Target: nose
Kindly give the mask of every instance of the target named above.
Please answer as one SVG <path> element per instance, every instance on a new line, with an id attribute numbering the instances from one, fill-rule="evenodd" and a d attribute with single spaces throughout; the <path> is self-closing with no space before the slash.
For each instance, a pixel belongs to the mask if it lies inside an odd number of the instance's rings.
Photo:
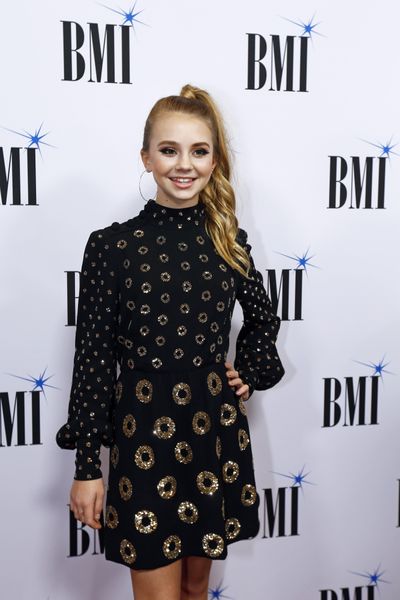
<path id="1" fill-rule="evenodd" d="M 182 153 L 178 155 L 178 158 L 176 166 L 176 167 L 181 170 L 191 170 L 192 166 L 190 154 L 184 153 Z"/>

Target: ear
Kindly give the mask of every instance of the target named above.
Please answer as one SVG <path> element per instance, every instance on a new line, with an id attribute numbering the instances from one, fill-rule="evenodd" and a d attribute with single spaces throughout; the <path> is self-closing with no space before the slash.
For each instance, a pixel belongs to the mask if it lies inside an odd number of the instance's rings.
<path id="1" fill-rule="evenodd" d="M 140 152 L 143 164 L 147 172 L 151 172 L 149 156 L 148 158 L 148 152 L 141 150 Z"/>

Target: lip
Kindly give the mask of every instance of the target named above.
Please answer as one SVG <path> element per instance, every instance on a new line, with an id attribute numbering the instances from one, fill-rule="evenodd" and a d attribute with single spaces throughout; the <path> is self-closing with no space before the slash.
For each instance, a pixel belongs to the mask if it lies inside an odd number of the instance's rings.
<path id="1" fill-rule="evenodd" d="M 186 183 L 182 183 L 178 181 L 174 180 L 178 178 L 169 177 L 171 178 L 169 178 L 175 186 L 181 189 L 185 189 L 191 187 L 196 178 L 188 177 L 180 177 L 183 179 L 190 179 L 190 181 Z"/>

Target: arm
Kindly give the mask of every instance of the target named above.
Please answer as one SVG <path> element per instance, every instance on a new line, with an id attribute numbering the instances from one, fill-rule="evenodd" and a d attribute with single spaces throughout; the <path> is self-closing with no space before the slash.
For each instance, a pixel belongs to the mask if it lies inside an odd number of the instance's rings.
<path id="1" fill-rule="evenodd" d="M 109 419 L 114 394 L 116 378 L 116 344 L 119 307 L 118 278 L 112 259 L 112 248 L 104 229 L 91 232 L 86 244 L 82 264 L 76 328 L 74 362 L 67 421 L 56 434 L 56 442 L 62 449 L 76 449 L 75 472 L 74 479 L 79 480 L 97 479 L 102 477 L 100 455 L 100 445 L 110 446 L 112 442 L 112 424 Z"/>
<path id="2" fill-rule="evenodd" d="M 281 320 L 273 310 L 271 301 L 265 289 L 261 272 L 256 269 L 251 252 L 251 246 L 247 241 L 247 232 L 239 227 L 237 241 L 244 247 L 249 255 L 251 266 L 249 274 L 252 280 L 247 279 L 239 274 L 240 278 L 238 286 L 237 298 L 243 310 L 243 324 L 237 337 L 234 367 L 239 373 L 240 378 L 249 385 L 249 398 L 255 390 L 266 390 L 278 383 L 283 376 L 285 372 L 275 345 L 280 326 Z"/>

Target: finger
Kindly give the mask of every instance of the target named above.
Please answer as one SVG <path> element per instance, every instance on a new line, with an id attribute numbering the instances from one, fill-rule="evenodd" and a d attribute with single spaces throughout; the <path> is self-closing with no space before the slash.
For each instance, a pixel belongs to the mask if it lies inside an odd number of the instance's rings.
<path id="1" fill-rule="evenodd" d="M 238 371 L 233 369 L 232 370 L 228 370 L 226 373 L 228 377 L 238 377 L 239 375 Z"/>
<path id="2" fill-rule="evenodd" d="M 103 509 L 103 500 L 104 496 L 99 494 L 96 497 L 96 499 L 94 509 L 94 516 L 95 520 L 99 522 L 100 521 L 101 513 Z"/>
<path id="3" fill-rule="evenodd" d="M 238 385 L 242 385 L 243 383 L 242 379 L 240 378 L 233 378 L 228 381 L 229 386 L 230 385 L 233 386 Z"/>
<path id="4" fill-rule="evenodd" d="M 234 392 L 238 395 L 241 395 L 249 391 L 249 387 L 248 384 L 242 384 L 244 385 L 239 388 Z"/>
<path id="5" fill-rule="evenodd" d="M 95 518 L 95 508 L 96 500 L 94 497 L 92 503 L 85 508 L 85 523 L 91 527 L 92 528 L 97 529 L 101 527 L 101 525 Z"/>

